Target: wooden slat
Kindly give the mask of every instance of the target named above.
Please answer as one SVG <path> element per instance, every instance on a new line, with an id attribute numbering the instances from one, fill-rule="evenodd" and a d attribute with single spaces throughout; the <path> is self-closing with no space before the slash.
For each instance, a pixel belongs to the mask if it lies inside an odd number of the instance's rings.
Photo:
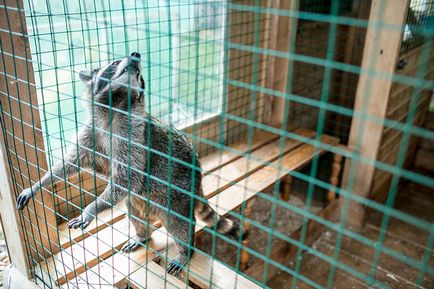
<path id="1" fill-rule="evenodd" d="M 218 195 L 209 199 L 210 205 L 214 207 L 219 214 L 225 214 L 229 211 L 234 209 L 253 196 L 258 192 L 264 190 L 276 181 L 286 175 L 285 170 L 292 170 L 301 167 L 312 159 L 314 150 L 313 146 L 304 144 L 285 155 L 280 164 L 282 169 L 277 171 L 277 160 L 270 165 L 257 171 L 245 180 L 244 179 L 238 184 L 228 188 Z M 95 270 L 99 272 L 102 271 L 100 267 L 106 264 L 121 264 L 120 267 L 126 267 L 130 269 L 138 264 L 142 264 L 146 261 L 146 257 L 154 254 L 142 252 L 141 254 L 137 252 L 146 251 L 142 248 L 131 254 L 131 261 L 122 254 L 116 254 L 108 259 L 105 263 L 94 267 L 86 272 L 87 276 L 82 274 L 82 278 L 89 278 L 89 271 Z M 161 238 L 154 233 L 149 247 L 155 250 L 160 250 L 165 247 L 165 242 L 160 239 L 168 240 L 166 234 L 160 234 Z M 324 143 L 334 145 L 338 144 L 338 139 L 324 135 L 323 139 Z M 124 235 L 110 245 L 119 248 L 127 239 Z M 112 253 L 112 248 L 108 247 L 99 248 L 101 254 L 105 257 Z M 98 259 L 87 256 L 86 260 L 89 267 L 95 264 L 89 265 Z M 204 225 L 199 223 L 195 231 L 199 231 Z M 116 282 L 121 282 L 126 274 L 118 274 L 121 279 Z M 117 228 L 119 222 L 112 226 L 118 230 L 123 230 Z M 242 188 L 246 188 L 246 192 L 241 195 Z M 131 263 L 137 263 L 133 266 L 127 264 Z M 317 153 L 322 153 L 326 150 L 321 150 Z M 101 277 L 95 272 L 95 277 Z M 63 272 L 69 276 L 72 276 L 67 272 Z"/>
<path id="2" fill-rule="evenodd" d="M 63 286 L 63 288 L 68 288 L 68 283 L 79 288 L 93 288 L 86 285 L 88 284 L 100 284 L 106 286 L 119 286 L 125 283 L 125 278 L 126 278 L 147 263 L 157 258 L 159 256 L 146 248 L 141 248 L 128 254 L 120 253 L 115 254 L 73 279 Z M 149 243 L 149 248 L 159 252 L 173 243 L 173 239 L 169 237 L 164 227 L 153 233 L 152 238 Z"/>
<path id="3" fill-rule="evenodd" d="M 269 166 L 265 167 L 251 175 L 247 180 L 243 180 L 220 193 L 220 194 L 209 199 L 209 203 L 217 210 L 219 214 L 225 214 L 229 211 L 233 210 L 252 197 L 259 191 L 263 191 L 274 184 L 276 181 L 286 175 L 285 170 L 294 170 L 306 164 L 312 159 L 314 150 L 313 146 L 305 144 L 285 155 L 280 162 L 280 170 L 277 169 L 279 161 L 275 161 Z M 123 254 L 116 254 L 82 274 L 78 277 L 91 282 L 95 282 L 104 274 L 104 279 L 112 280 L 114 285 L 120 282 L 129 274 L 125 271 L 129 268 L 130 272 L 140 266 L 137 264 L 145 264 L 147 260 L 150 261 L 157 256 L 144 248 L 140 248 L 129 255 L 129 258 Z M 150 248 L 158 251 L 165 248 L 168 237 L 164 232 L 163 227 L 152 234 L 152 239 L 149 245 Z M 339 143 L 339 139 L 328 136 L 324 136 L 322 140 L 325 144 L 333 146 Z M 198 224 L 195 231 L 199 231 L 203 225 Z M 323 149 L 316 152 L 321 154 L 327 151 Z M 79 282 L 75 278 L 72 283 Z"/>
<path id="4" fill-rule="evenodd" d="M 210 199 L 209 200 L 210 205 L 214 207 L 219 214 L 225 214 L 229 211 L 234 209 L 258 193 L 265 190 L 286 175 L 286 171 L 295 170 L 305 165 L 313 159 L 314 147 L 311 145 L 305 144 L 283 156 L 281 160 L 277 160 L 270 165 L 259 170 L 245 179 L 225 190 L 218 195 Z M 323 136 L 322 142 L 329 145 L 337 145 L 340 141 L 336 138 L 328 136 Z M 321 154 L 327 151 L 323 149 L 317 151 L 317 154 Z"/>
<path id="5" fill-rule="evenodd" d="M 74 256 L 69 252 L 83 246 L 83 239 L 93 235 L 99 230 L 98 236 L 113 233 L 112 229 L 106 226 L 113 224 L 114 230 L 120 230 L 124 227 L 126 207 L 124 204 L 116 208 L 106 210 L 98 214 L 97 221 L 93 220 L 86 230 L 71 230 L 67 227 L 66 222 L 59 226 L 61 245 L 65 250 L 44 262 L 44 266 L 53 276 L 57 276 L 56 279 L 61 285 L 73 276 L 74 272 L 79 274 L 84 271 L 84 266 L 94 266 L 98 261 L 98 257 L 91 252 L 97 250 L 101 258 L 110 256 L 114 248 L 119 248 L 127 240 L 127 236 L 121 236 L 118 234 L 117 238 L 111 239 L 111 246 L 103 246 L 97 247 L 99 242 L 89 244 L 86 238 L 88 252 L 87 250 L 83 255 Z M 254 149 L 259 149 L 264 145 L 275 139 L 271 133 L 260 133 L 255 139 Z M 210 158 L 207 160 L 214 164 L 207 167 L 213 170 L 213 166 L 217 167 L 221 165 Z M 221 187 L 215 186 L 213 191 L 208 191 L 210 195 L 215 195 L 214 190 L 217 194 Z M 238 148 L 247 150 L 248 146 L 239 145 Z M 61 260 L 66 266 L 57 263 L 56 259 Z M 58 267 L 62 269 L 56 273 Z M 300 131 L 302 135 L 305 131 Z M 206 184 L 207 180 L 202 181 Z M 235 155 L 232 160 L 236 159 Z M 122 224 L 119 229 L 119 224 Z M 72 248 L 67 248 L 72 245 Z M 228 163 L 229 157 L 226 161 Z M 227 186 L 229 184 L 223 183 Z"/>
<path id="6" fill-rule="evenodd" d="M 106 210 L 100 213 L 97 218 L 99 221 L 92 221 L 85 231 L 77 230 L 69 230 L 65 222 L 58 226 L 60 242 L 62 248 L 67 248 L 72 244 L 79 241 L 88 236 L 95 233 L 98 230 L 104 229 L 108 224 L 112 224 L 125 217 L 126 207 L 125 205 L 120 205 L 118 210 L 115 208 Z M 254 134 L 251 147 L 245 143 L 241 143 L 230 147 L 240 152 L 239 154 L 228 151 L 223 152 L 222 154 L 214 153 L 207 156 L 202 159 L 201 160 L 202 169 L 206 172 L 211 172 L 233 161 L 240 159 L 244 153 L 245 153 L 249 150 L 254 151 L 271 142 L 277 139 L 277 135 L 263 131 Z M 213 194 L 213 191 L 209 191 L 210 194 Z M 295 131 L 297 134 L 299 131 Z"/>
<path id="7" fill-rule="evenodd" d="M 189 270 L 188 276 L 190 281 L 201 288 L 219 288 L 223 289 L 230 288 L 244 289 L 257 288 L 262 288 L 244 277 L 240 275 L 230 268 L 222 264 L 222 263 L 207 256 L 202 252 L 197 252 L 190 261 L 188 268 Z M 177 253 L 175 246 L 171 246 L 168 251 L 168 259 L 171 259 L 175 257 Z"/>
<path id="8" fill-rule="evenodd" d="M 93 266 L 98 263 L 100 259 L 108 258 L 112 254 L 114 250 L 119 250 L 128 238 L 129 229 L 134 230 L 127 219 L 124 219 L 104 229 L 61 251 L 56 254 L 51 258 L 41 263 L 42 268 L 47 271 L 52 278 L 55 278 L 60 285 L 65 283 L 69 279 L 85 271 L 85 266 Z"/>
<path id="9" fill-rule="evenodd" d="M 160 266 L 154 262 L 149 262 L 146 267 L 147 268 L 142 268 L 131 274 L 129 278 L 130 282 L 125 282 L 129 287 L 127 288 L 138 289 L 146 288 L 159 289 L 177 289 L 184 288 L 191 289 L 191 287 L 187 284 L 174 276 L 169 274 Z"/>
<path id="10" fill-rule="evenodd" d="M 206 156 L 200 159 L 201 163 L 202 170 L 205 172 L 211 172 L 216 170 L 222 167 L 231 162 L 243 157 L 243 155 L 249 150 L 253 151 L 277 139 L 278 135 L 265 131 L 261 131 L 254 134 L 252 138 L 252 143 L 250 147 L 246 142 L 242 142 L 231 146 L 231 150 L 226 150 L 222 152 L 217 151 Z M 235 150 L 239 152 L 233 152 L 232 150 Z"/>
<path id="11" fill-rule="evenodd" d="M 314 150 L 313 146 L 305 144 L 284 156 L 281 161 L 281 170 L 277 169 L 278 165 L 277 161 L 253 174 L 245 181 L 233 186 L 214 197 L 209 199 L 209 203 L 214 207 L 219 214 L 224 215 L 229 211 L 233 210 L 247 200 L 253 197 L 258 192 L 263 191 L 270 187 L 278 180 L 287 175 L 284 171 L 296 169 L 305 165 L 314 157 Z M 230 278 L 232 270 L 224 266 L 224 270 L 220 267 L 215 267 L 211 275 L 211 266 L 217 262 L 199 253 L 195 254 L 190 263 L 190 280 L 200 287 L 207 288 L 210 283 L 217 288 L 234 288 L 235 281 L 239 282 L 237 288 L 254 288 L 255 284 L 247 280 L 246 285 L 236 278 L 244 278 L 239 276 Z M 335 201 L 332 205 L 318 214 L 322 217 L 327 218 L 336 212 L 339 204 Z M 317 223 L 312 224 L 308 224 L 308 237 L 307 241 L 310 242 L 314 240 L 314 233 L 318 234 L 315 230 L 319 228 Z M 325 136 L 323 142 L 330 145 L 336 145 L 340 142 L 336 138 Z M 293 233 L 294 238 L 302 232 L 300 228 Z M 173 256 L 174 247 L 169 248 L 169 256 Z M 295 254 L 297 248 L 292 248 L 291 254 Z M 326 150 L 320 150 L 316 154 L 322 154 Z M 224 271 L 218 272 L 213 272 L 218 269 Z M 196 231 L 200 230 L 198 225 Z M 220 276 L 228 276 L 225 278 Z"/>
<path id="12" fill-rule="evenodd" d="M 253 152 L 247 157 L 239 159 L 221 168 L 213 174 L 208 175 L 203 178 L 203 194 L 208 198 L 209 198 L 224 190 L 233 184 L 262 168 L 269 163 L 274 161 L 280 156 L 303 144 L 299 141 L 291 139 L 287 139 L 283 147 L 281 147 L 279 139 Z M 301 136 L 309 138 L 314 136 L 316 132 L 301 129 L 296 132 Z"/>
<path id="13" fill-rule="evenodd" d="M 64 249 L 72 245 L 93 234 L 98 231 L 100 231 L 110 225 L 124 218 L 127 209 L 124 203 L 116 207 L 105 210 L 97 215 L 97 216 L 88 226 L 85 230 L 73 229 L 72 230 L 67 227 L 67 222 L 62 223 L 58 226 L 59 232 L 60 244 Z"/>

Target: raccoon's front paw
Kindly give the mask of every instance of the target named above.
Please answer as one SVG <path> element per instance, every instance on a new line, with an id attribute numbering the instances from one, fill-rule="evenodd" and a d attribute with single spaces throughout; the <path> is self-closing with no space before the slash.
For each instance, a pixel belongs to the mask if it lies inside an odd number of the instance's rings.
<path id="1" fill-rule="evenodd" d="M 142 238 L 136 235 L 136 236 L 133 237 L 126 242 L 121 249 L 121 251 L 127 253 L 135 250 L 141 246 L 143 246 L 150 240 L 146 238 Z"/>
<path id="2" fill-rule="evenodd" d="M 76 229 L 80 227 L 83 229 L 85 229 L 90 223 L 93 219 L 93 217 L 84 212 L 79 216 L 69 221 L 67 225 L 70 229 L 72 228 Z"/>
<path id="3" fill-rule="evenodd" d="M 185 266 L 187 263 L 187 256 L 183 255 L 184 254 L 179 254 L 170 262 L 167 268 L 167 272 L 170 274 L 177 276 Z"/>
<path id="4" fill-rule="evenodd" d="M 17 209 L 22 210 L 26 207 L 30 200 L 31 199 L 32 199 L 34 195 L 31 189 L 29 188 L 25 189 L 24 189 L 20 194 L 17 200 Z"/>

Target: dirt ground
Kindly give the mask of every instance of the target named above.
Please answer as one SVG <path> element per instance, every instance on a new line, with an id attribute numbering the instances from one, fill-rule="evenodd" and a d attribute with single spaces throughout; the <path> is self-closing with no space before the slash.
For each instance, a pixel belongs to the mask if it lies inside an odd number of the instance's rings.
<path id="1" fill-rule="evenodd" d="M 385 236 L 384 242 L 385 246 L 414 259 L 420 261 L 425 253 L 425 249 L 430 233 L 395 218 L 391 218 Z M 304 281 L 312 280 L 319 286 L 326 287 L 331 267 L 329 262 L 311 254 L 304 253 L 301 258 L 299 273 L 309 280 L 294 280 L 293 275 L 280 271 L 266 283 L 272 288 L 281 289 L 291 289 L 294 281 L 297 288 L 314 288 Z M 400 185 L 395 203 L 395 208 L 429 222 L 434 222 L 434 196 L 429 188 L 408 182 Z M 399 260 L 384 253 L 380 253 L 374 278 L 387 286 L 400 289 L 415 288 L 419 270 Z M 339 252 L 339 261 L 355 271 L 367 275 L 371 272 L 375 251 L 372 247 L 359 241 L 344 237 Z M 299 227 L 302 223 L 302 216 L 296 214 L 291 210 L 277 206 L 275 214 L 274 229 L 283 234 L 288 235 Z M 347 271 L 337 268 L 332 287 L 338 289 L 376 288 L 375 283 L 367 284 Z M 383 216 L 382 212 L 375 211 L 370 213 L 365 226 L 360 234 L 367 239 L 375 241 L 379 238 Z M 272 204 L 258 197 L 252 211 L 252 219 L 266 227 L 271 226 Z M 239 257 L 236 248 L 216 238 L 215 254 L 217 258 L 235 268 Z M 317 240 L 312 247 L 326 256 L 333 256 L 336 247 L 337 237 L 336 231 L 326 231 Z M 250 248 L 262 254 L 266 254 L 268 235 L 264 230 L 254 227 L 251 231 L 251 239 Z M 200 249 L 213 256 L 212 235 L 204 234 Z M 305 203 L 305 194 L 295 193 L 291 197 L 288 203 L 304 209 Z M 429 275 L 425 274 L 421 288 L 434 288 L 434 277 Z M 317 212 L 322 209 L 322 202 L 314 201 L 310 211 Z M 289 260 L 283 265 L 290 269 L 295 270 L 294 260 Z M 249 264 L 254 264 L 256 258 L 251 256 Z M 434 267 L 434 260 L 431 256 L 429 264 Z"/>
<path id="2" fill-rule="evenodd" d="M 384 243 L 386 247 L 419 261 L 422 260 L 429 237 L 429 233 L 410 224 L 395 218 L 391 218 L 385 236 Z M 408 182 L 400 185 L 394 207 L 399 210 L 431 223 L 434 221 L 434 196 L 432 190 L 426 187 Z M 419 270 L 385 253 L 380 253 L 376 268 L 375 279 L 392 288 L 400 289 L 415 288 Z M 359 241 L 344 236 L 339 254 L 339 261 L 348 266 L 356 272 L 368 275 L 371 271 L 375 253 L 373 248 Z M 301 261 L 300 274 L 321 286 L 326 286 L 330 270 L 330 264 L 316 256 L 309 254 L 304 254 Z M 337 268 L 332 287 L 338 289 L 357 288 L 376 288 L 375 283 L 367 284 L 353 275 L 341 269 Z M 381 230 L 381 224 L 384 214 L 376 211 L 369 214 L 366 224 L 360 233 L 364 237 L 374 242 L 378 240 Z M 326 256 L 332 256 L 336 247 L 337 235 L 335 231 L 327 231 L 311 246 Z M 280 272 L 269 281 L 268 285 L 272 288 L 286 289 L 292 288 L 293 276 L 284 272 Z M 421 288 L 434 288 L 434 276 L 425 273 Z M 297 288 L 311 288 L 313 287 L 297 279 Z M 431 257 L 429 262 L 430 266 L 434 266 L 434 261 Z"/>

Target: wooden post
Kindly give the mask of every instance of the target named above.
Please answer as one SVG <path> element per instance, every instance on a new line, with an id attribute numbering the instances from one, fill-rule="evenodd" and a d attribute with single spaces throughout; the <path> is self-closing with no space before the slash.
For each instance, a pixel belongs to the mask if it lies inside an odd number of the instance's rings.
<path id="1" fill-rule="evenodd" d="M 297 30 L 297 25 L 298 19 L 294 17 L 279 16 L 278 19 L 275 50 L 285 52 L 290 51 L 290 46 L 291 42 L 295 42 Z M 281 92 L 286 92 L 288 73 L 292 73 L 293 62 L 286 58 L 280 58 L 274 57 L 273 64 L 273 72 L 271 73 L 272 79 L 272 89 Z M 284 118 L 285 99 L 275 97 L 273 98 L 272 117 L 272 124 L 277 125 L 281 125 Z M 284 1 L 280 1 L 278 9 L 285 10 L 298 10 L 299 4 L 299 0 L 286 0 Z"/>
<path id="2" fill-rule="evenodd" d="M 9 254 L 11 262 L 22 274 L 29 278 L 31 277 L 29 263 L 27 259 L 24 241 L 17 211 L 15 208 L 15 200 L 13 197 L 13 191 L 8 180 L 8 170 L 4 147 L 0 141 L 0 214 L 3 224 L 3 229 Z"/>
<path id="3" fill-rule="evenodd" d="M 240 270 L 243 271 L 247 269 L 248 263 L 250 257 L 249 253 L 245 250 L 241 250 L 240 263 Z M 247 206 L 245 210 L 245 214 L 244 214 L 246 218 L 250 218 L 252 208 L 254 204 L 255 200 L 255 198 L 251 199 L 247 202 Z M 249 220 L 244 221 L 244 232 L 248 234 L 250 230 L 251 226 Z M 243 246 L 248 246 L 250 242 L 250 238 L 246 238 L 246 239 L 242 241 Z"/>
<path id="4" fill-rule="evenodd" d="M 334 156 L 330 181 L 330 185 L 337 186 L 339 181 L 339 176 L 341 169 L 341 167 L 342 155 L 336 153 Z M 329 204 L 336 199 L 336 192 L 333 190 L 329 190 L 327 196 L 327 205 Z"/>
<path id="5" fill-rule="evenodd" d="M 391 77 L 395 70 L 402 40 L 402 35 L 409 3 L 409 0 L 398 1 L 390 0 L 372 0 L 368 28 L 362 62 L 362 70 L 359 80 L 356 96 L 353 119 L 348 147 L 356 149 L 354 154 L 376 161 L 383 130 L 383 125 L 369 120 L 373 117 L 383 119 L 386 115 L 386 111 L 392 85 Z M 351 192 L 365 198 L 369 197 L 374 177 L 375 167 L 352 158 L 346 160 L 342 187 Z M 361 204 L 350 200 L 347 217 L 347 225 L 356 229 L 360 229 L 364 222 L 365 210 Z M 372 75 L 372 72 L 387 73 L 388 77 Z M 368 115 L 363 117 L 355 114 L 362 113 Z M 393 25 L 394 27 L 385 27 L 381 24 Z M 346 198 L 340 198 L 342 205 Z M 354 169 L 355 174 L 351 175 Z"/>
<path id="6" fill-rule="evenodd" d="M 15 210 L 15 199 L 22 189 L 29 187 L 41 177 L 47 169 L 46 157 L 44 147 L 35 84 L 24 10 L 22 0 L 9 0 L 4 2 L 4 6 L 0 8 L 0 37 L 1 41 L 0 74 L 0 85 L 2 113 L 0 113 L 2 120 L 2 136 L 0 140 L 4 146 L 5 151 L 4 160 L 9 156 L 9 163 L 3 163 L 8 168 L 10 163 L 9 173 L 2 182 L 9 180 L 11 186 L 8 191 L 1 192 L 3 197 L 8 198 L 8 206 L 12 206 L 9 210 Z M 34 201 L 30 201 L 28 209 L 23 210 L 22 226 L 25 238 L 29 242 L 28 248 L 33 259 L 37 262 L 42 258 L 58 251 L 58 236 L 56 230 L 57 226 L 53 199 L 51 194 L 37 194 Z M 20 265 L 17 269 L 22 270 L 27 267 Z M 14 242 L 10 246 L 22 246 Z M 8 220 L 9 215 L 2 220 Z"/>
<path id="7" fill-rule="evenodd" d="M 348 38 L 345 42 L 345 46 L 343 58 L 343 63 L 361 66 L 363 48 L 366 34 L 366 28 L 350 25 L 347 32 Z M 348 98 L 352 97 L 356 92 L 356 88 L 357 80 L 351 77 L 352 73 L 345 71 L 341 71 L 342 75 L 341 79 L 335 79 L 335 88 L 337 97 L 337 104 L 343 106 L 348 102 Z M 367 19 L 369 15 L 370 3 L 371 0 L 354 0 L 352 7 L 352 18 L 368 20 Z M 342 130 L 343 124 L 346 118 L 340 113 L 336 113 L 336 119 L 332 124 L 332 130 L 338 132 L 343 132 Z"/>
<path id="8" fill-rule="evenodd" d="M 292 177 L 291 175 L 288 175 L 284 177 L 282 181 L 281 192 L 281 199 L 285 201 L 289 201 L 291 191 Z"/>

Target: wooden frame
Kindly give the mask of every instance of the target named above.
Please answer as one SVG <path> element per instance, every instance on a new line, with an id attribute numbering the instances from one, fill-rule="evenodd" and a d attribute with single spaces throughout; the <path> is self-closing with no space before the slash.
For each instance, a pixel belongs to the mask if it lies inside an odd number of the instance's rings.
<path id="1" fill-rule="evenodd" d="M 24 240 L 19 221 L 19 216 L 17 211 L 15 208 L 15 200 L 13 197 L 13 191 L 9 181 L 8 181 L 10 173 L 8 167 L 6 166 L 7 162 L 5 156 L 5 149 L 0 141 L 0 200 L 1 198 L 0 207 L 0 214 L 1 218 L 7 225 L 2 226 L 8 247 L 10 258 L 17 269 L 28 278 L 31 277 L 29 264 L 26 256 Z"/>
<path id="2" fill-rule="evenodd" d="M 40 179 L 40 173 L 39 169 L 46 170 L 47 168 L 38 109 L 33 108 L 38 106 L 36 94 L 34 76 L 27 36 L 27 30 L 22 0 L 10 0 L 5 2 L 5 6 L 0 8 L 0 37 L 2 45 L 0 63 L 1 79 L 0 84 L 2 112 L 3 127 L 14 131 L 14 134 L 3 134 L 1 140 L 7 156 L 12 156 L 8 161 L 10 175 L 6 179 L 13 178 L 12 187 L 1 194 L 9 194 L 3 197 L 10 200 L 10 205 L 15 202 L 15 196 L 24 188 L 30 187 L 30 184 Z M 23 236 L 33 260 L 38 261 L 50 255 L 44 248 L 51 248 L 52 252 L 59 251 L 57 240 L 56 223 L 53 198 L 47 194 L 39 194 L 29 205 L 28 209 L 24 210 L 21 224 L 15 225 L 23 229 Z M 22 261 L 16 261 L 21 264 L 17 267 L 23 274 L 28 275 L 28 270 L 22 265 Z M 44 215 L 44 225 L 39 224 L 39 211 Z M 26 155 L 26 159 L 20 159 L 17 154 Z M 19 242 L 16 246 L 22 246 Z"/>
<path id="3" fill-rule="evenodd" d="M 360 114 L 365 114 L 369 117 L 375 117 L 379 119 L 384 119 L 392 85 L 391 77 L 395 71 L 397 60 L 399 56 L 403 30 L 410 0 L 400 1 L 388 0 L 383 6 L 380 0 L 372 0 L 370 15 L 370 24 L 368 28 L 361 68 L 365 71 L 360 75 L 355 104 L 354 111 L 358 115 L 353 117 L 348 147 L 356 148 L 359 155 L 370 160 L 376 160 L 378 153 L 383 130 L 383 125 L 360 117 Z M 347 159 L 344 170 L 343 183 L 343 188 L 360 196 L 367 198 L 371 192 L 374 175 L 375 167 L 352 159 Z M 348 210 L 352 213 L 347 215 L 347 225 L 356 228 L 361 228 L 364 221 L 364 207 L 358 202 L 350 201 Z M 381 27 L 376 27 L 379 23 L 386 23 L 396 25 L 400 30 Z M 377 76 L 370 76 L 368 71 L 374 71 L 388 74 L 388 78 Z M 353 178 L 350 172 L 356 168 L 354 182 L 350 182 L 349 177 Z M 346 198 L 341 198 L 341 203 L 345 204 Z"/>
<path id="4" fill-rule="evenodd" d="M 26 34 L 25 20 L 22 8 L 22 0 L 18 0 L 20 10 L 8 10 L 9 4 L 0 9 L 0 20 L 3 62 L 0 69 L 7 68 L 3 73 L 14 70 L 13 63 L 20 63 L 14 76 L 7 75 L 0 83 L 1 92 L 8 91 L 13 98 L 11 107 L 2 100 L 4 112 L 12 116 L 22 113 L 23 118 L 21 122 L 7 117 L 2 124 L 7 127 L 24 128 L 23 132 L 17 129 L 15 135 L 4 135 L 2 150 L 0 154 L 0 179 L 8 179 L 6 163 L 12 163 L 9 175 L 17 179 L 20 172 L 28 170 L 29 180 L 20 183 L 20 187 L 28 187 L 30 182 L 38 179 L 39 171 L 37 167 L 27 168 L 23 161 L 11 159 L 7 161 L 5 157 L 13 143 L 19 153 L 26 151 L 29 160 L 34 164 L 38 163 L 40 169 L 47 169 L 38 110 L 22 103 L 32 103 L 36 108 L 37 104 L 36 92 L 33 85 L 27 86 L 25 82 L 34 84 L 33 73 Z M 11 258 L 18 270 L 30 278 L 28 257 L 23 249 L 27 246 L 33 246 L 36 250 L 30 251 L 34 260 L 47 259 L 47 255 L 56 254 L 61 249 L 70 248 L 73 242 L 79 242 L 88 236 L 80 233 L 70 235 L 71 239 L 59 237 L 55 229 L 59 227 L 55 217 L 54 200 L 46 194 L 43 195 L 45 207 L 41 205 L 41 195 L 39 195 L 33 211 L 27 211 L 21 221 L 24 225 L 25 232 L 20 239 L 18 232 L 22 231 L 18 215 L 14 209 L 15 197 L 20 188 L 8 185 L 11 182 L 1 182 L 0 187 L 2 202 L 0 206 L 3 219 L 10 218 L 12 224 L 5 229 L 7 240 L 10 245 Z M 378 37 L 378 27 L 369 26 L 362 64 L 362 68 L 394 74 L 401 41 L 401 32 L 383 30 Z M 364 74 L 360 77 L 355 106 L 355 111 L 382 118 L 387 117 L 387 107 L 393 86 L 391 80 Z M 368 159 L 377 160 L 385 128 L 380 124 L 354 117 L 350 137 L 350 147 L 358 146 L 358 137 L 361 133 L 360 154 Z M 375 167 L 351 160 L 345 162 L 344 183 L 343 187 L 363 197 L 368 197 L 372 189 L 375 178 Z M 297 26 L 295 18 L 273 16 L 266 22 L 272 31 L 266 31 L 270 37 L 267 47 L 272 50 L 289 51 L 291 41 L 295 41 Z M 379 0 L 372 0 L 370 20 L 403 25 L 409 0 L 399 3 L 389 0 L 384 8 L 384 15 L 379 15 Z M 270 57 L 269 74 L 265 86 L 285 93 L 287 84 L 287 75 L 278 73 L 283 70 L 291 72 L 293 63 L 287 59 L 276 61 L 276 57 Z M 121 210 L 105 217 L 110 219 L 108 224 L 99 227 L 91 225 L 88 229 L 92 234 L 98 232 L 100 237 L 113 235 L 113 228 L 109 225 L 116 224 L 116 230 L 126 229 L 127 225 Z M 240 182 L 245 176 L 235 175 L 233 179 L 225 182 L 212 175 L 204 177 L 209 184 L 205 186 L 205 191 L 210 192 L 207 197 L 212 198 L 229 189 L 233 183 Z M 286 100 L 275 98 L 272 107 L 264 107 L 271 112 L 261 121 L 281 125 L 285 117 L 283 108 Z M 328 191 L 328 206 L 317 215 L 327 220 L 335 220 L 339 212 L 339 207 L 346 199 L 336 200 L 335 191 Z M 272 259 L 285 260 L 294 256 L 299 248 L 279 242 L 272 252 Z M 359 228 L 363 222 L 364 209 L 359 203 L 350 202 L 351 215 L 348 215 L 348 224 Z M 228 153 L 226 162 L 223 157 L 219 167 L 229 175 L 233 169 L 241 169 L 244 164 L 241 156 L 237 157 Z M 313 221 L 308 222 L 306 244 L 310 244 L 326 227 Z M 330 184 L 334 186 L 338 185 L 342 156 L 335 154 Z M 278 180 L 283 179 L 282 200 L 289 200 L 291 176 L 279 175 Z M 272 2 L 279 9 L 297 9 L 299 0 L 281 1 Z M 230 73 L 228 78 L 249 82 L 251 68 L 243 68 L 240 74 Z M 253 277 L 260 277 L 261 269 L 265 262 L 259 262 L 246 270 Z M 30 223 L 37 224 L 37 212 L 43 212 L 45 220 L 49 226 L 33 228 Z M 241 252 L 241 269 L 247 269 L 249 255 L 246 250 Z M 355 183 L 349 188 L 349 175 L 352 166 L 357 166 Z M 205 131 L 216 125 L 216 122 L 197 125 L 199 130 Z M 251 174 L 260 175 L 263 165 L 254 163 Z M 35 148 L 26 147 L 25 143 L 15 144 L 15 137 L 33 144 Z M 102 247 L 105 251 L 101 258 L 111 256 L 113 248 Z M 100 260 L 96 258 L 86 261 L 89 267 L 96 266 Z M 119 238 L 111 241 L 116 242 L 115 249 L 119 249 L 125 239 Z M 232 49 L 228 59 L 231 64 L 231 58 L 243 52 Z M 64 283 L 76 272 L 68 271 L 63 279 L 59 279 Z M 300 236 L 301 230 L 296 230 L 290 237 L 297 240 Z M 247 207 L 246 215 L 249 215 L 254 199 L 251 199 Z M 43 234 L 39 240 L 32 241 L 33 235 L 38 235 L 39 231 Z M 149 265 L 158 272 L 164 274 L 152 261 Z M 131 278 L 138 281 L 142 276 L 136 272 Z M 265 65 L 261 64 L 261 78 L 266 73 Z M 43 251 L 38 241 L 46 248 L 54 248 L 49 252 Z M 330 144 L 337 147 L 338 141 L 332 137 Z M 228 86 L 230 96 L 238 89 Z M 298 164 L 307 162 L 305 158 L 300 157 Z M 269 145 L 270 143 L 262 143 L 253 149 Z M 240 44 L 250 45 L 251 38 Z M 236 16 L 231 14 L 231 21 L 237 21 Z M 230 33 L 235 35 L 239 28 L 235 28 Z M 229 102 L 229 109 L 234 109 L 234 104 Z M 221 186 L 218 190 L 213 190 L 217 183 Z M 229 120 L 225 125 L 227 129 L 231 125 Z M 22 123 L 33 124 L 33 127 L 26 126 Z M 286 155 L 294 148 L 287 148 Z M 11 6 L 16 5 L 14 1 L 9 1 Z M 374 63 L 370 62 L 374 58 L 379 59 Z M 253 53 L 246 53 L 247 57 L 251 57 Z M 8 30 L 17 34 L 7 34 Z M 174 283 L 179 282 L 169 276 Z M 258 82 L 264 84 L 265 78 Z M 258 93 L 260 100 L 265 99 Z M 249 245 L 247 239 L 243 245 Z M 246 221 L 246 228 L 251 225 Z"/>

